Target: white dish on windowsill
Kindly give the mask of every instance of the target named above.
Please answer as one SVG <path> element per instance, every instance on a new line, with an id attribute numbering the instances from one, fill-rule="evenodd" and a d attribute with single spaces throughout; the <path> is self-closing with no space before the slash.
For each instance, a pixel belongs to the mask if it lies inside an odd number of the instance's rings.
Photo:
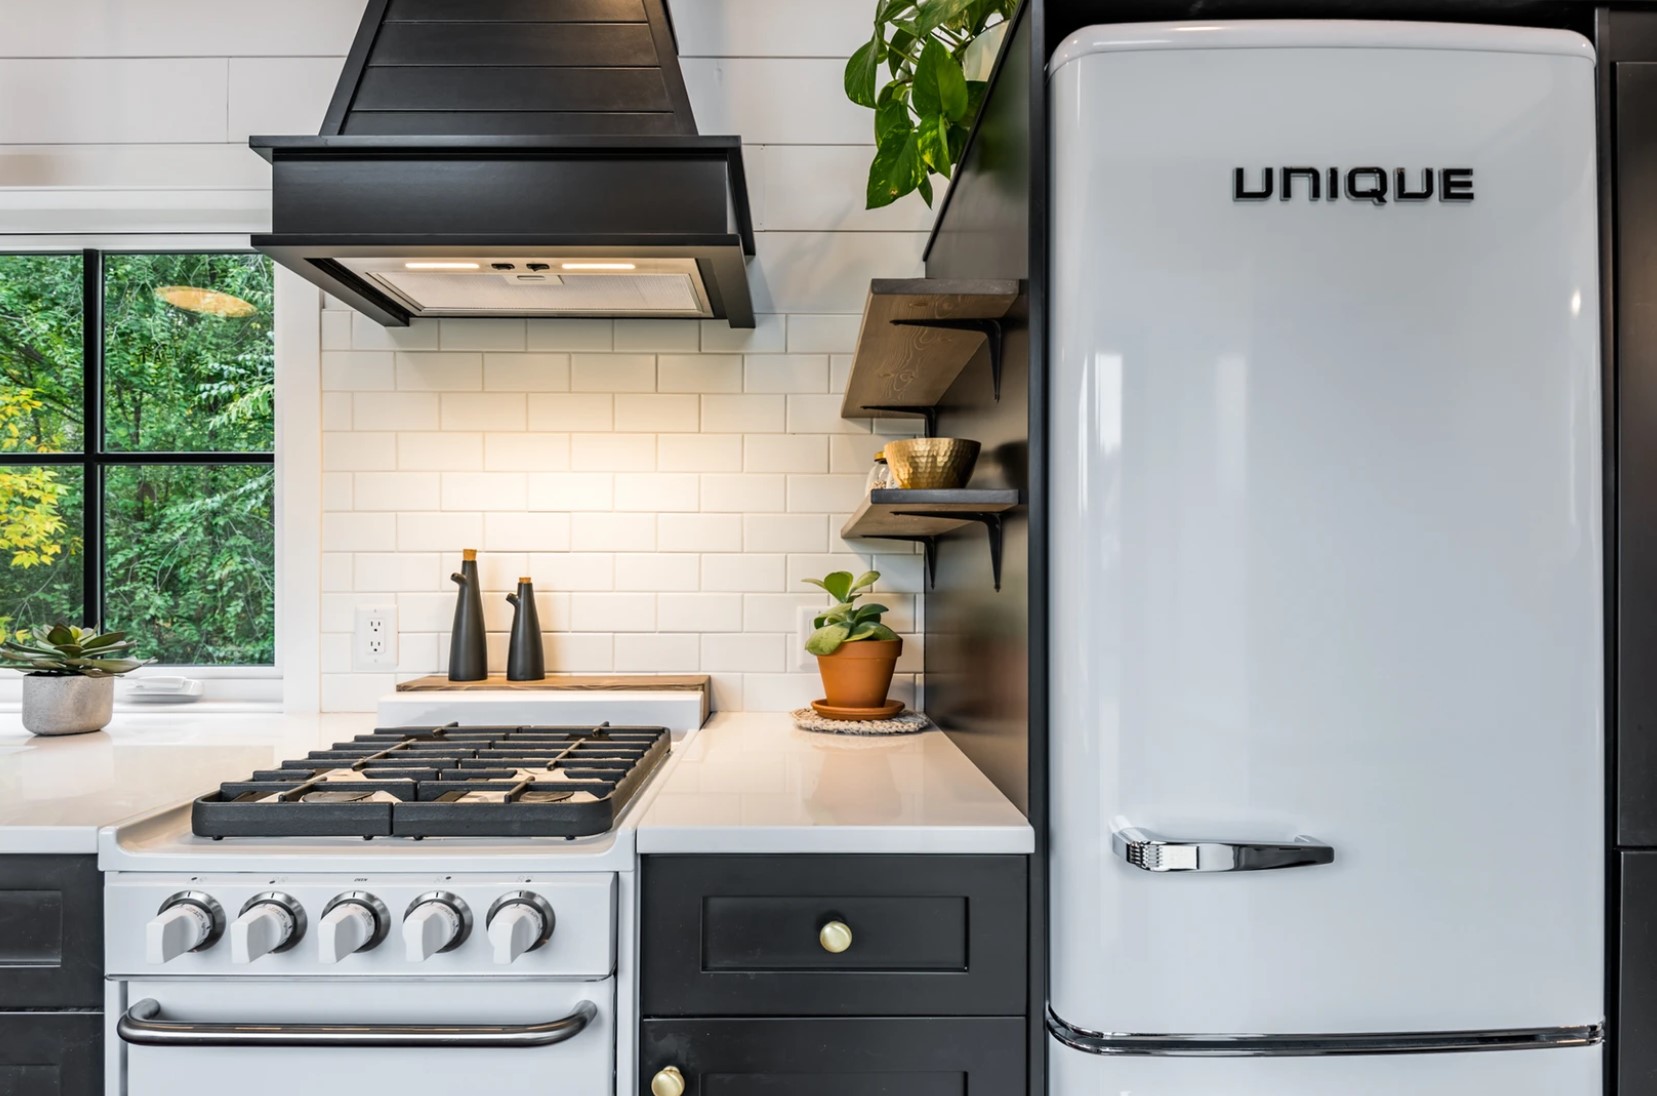
<path id="1" fill-rule="evenodd" d="M 195 703 L 203 694 L 203 683 L 199 680 L 178 676 L 157 676 L 134 679 L 118 696 L 119 701 L 134 703 L 175 704 Z"/>

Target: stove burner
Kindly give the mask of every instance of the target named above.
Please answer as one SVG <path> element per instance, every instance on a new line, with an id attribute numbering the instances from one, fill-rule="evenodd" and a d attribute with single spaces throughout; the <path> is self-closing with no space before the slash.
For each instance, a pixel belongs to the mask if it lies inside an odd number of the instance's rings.
<path id="1" fill-rule="evenodd" d="M 670 734 L 661 727 L 469 727 L 454 724 L 428 729 L 380 729 L 231 783 L 194 801 L 192 831 L 203 837 L 350 836 L 475 836 L 479 837 L 584 836 L 608 832 L 621 810 L 669 752 Z"/>

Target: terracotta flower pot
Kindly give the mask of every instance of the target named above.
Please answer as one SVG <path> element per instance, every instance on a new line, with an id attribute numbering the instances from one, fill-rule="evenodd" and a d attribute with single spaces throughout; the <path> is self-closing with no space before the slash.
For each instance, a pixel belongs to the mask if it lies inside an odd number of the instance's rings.
<path id="1" fill-rule="evenodd" d="M 888 691 L 902 647 L 902 639 L 889 640 L 866 640 L 844 643 L 834 654 L 817 656 L 827 702 L 832 707 L 876 709 L 886 703 Z"/>

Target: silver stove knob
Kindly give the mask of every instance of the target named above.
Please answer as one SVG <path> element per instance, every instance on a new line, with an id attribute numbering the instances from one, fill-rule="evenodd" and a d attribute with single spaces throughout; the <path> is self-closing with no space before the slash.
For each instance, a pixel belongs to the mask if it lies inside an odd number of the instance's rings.
<path id="1" fill-rule="evenodd" d="M 486 923 L 495 964 L 508 966 L 523 954 L 543 946 L 551 936 L 555 921 L 553 910 L 543 897 L 528 891 L 517 891 L 503 896 L 492 905 Z"/>
<path id="2" fill-rule="evenodd" d="M 452 950 L 464 942 L 471 929 L 471 915 L 467 906 L 458 896 L 445 892 L 432 892 L 416 898 L 405 913 L 402 929 L 406 961 L 413 963 L 423 962 L 433 955 Z"/>
<path id="3" fill-rule="evenodd" d="M 156 917 L 146 924 L 145 948 L 146 962 L 158 965 L 166 963 L 185 953 L 204 949 L 212 945 L 223 934 L 224 918 L 222 909 L 214 899 L 202 892 L 186 891 L 172 895 L 163 902 Z"/>
<path id="4" fill-rule="evenodd" d="M 382 942 L 388 930 L 389 916 L 383 903 L 367 892 L 355 891 L 338 895 L 327 904 L 318 925 L 319 960 L 324 963 L 337 963 L 346 956 L 361 951 L 371 950 Z"/>
<path id="5" fill-rule="evenodd" d="M 267 892 L 251 898 L 242 908 L 240 915 L 230 927 L 232 961 L 239 964 L 248 964 L 268 954 L 284 952 L 295 946 L 303 936 L 306 924 L 304 910 L 294 898 L 278 892 Z"/>

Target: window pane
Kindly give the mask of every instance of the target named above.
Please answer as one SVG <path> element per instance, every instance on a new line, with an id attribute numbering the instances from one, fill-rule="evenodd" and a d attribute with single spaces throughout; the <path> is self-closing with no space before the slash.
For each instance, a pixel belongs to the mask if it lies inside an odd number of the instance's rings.
<path id="1" fill-rule="evenodd" d="M 105 493 L 106 627 L 133 634 L 138 656 L 170 664 L 270 665 L 274 659 L 274 469 L 267 465 L 219 466 L 108 466 Z"/>
<path id="2" fill-rule="evenodd" d="M 0 452 L 78 451 L 82 446 L 81 408 L 83 393 L 82 261 L 80 255 L 0 255 Z"/>
<path id="3" fill-rule="evenodd" d="M 108 255 L 105 259 L 105 436 L 108 449 L 120 451 L 271 451 L 274 441 L 273 269 L 270 260 L 258 254 L 171 254 Z"/>
<path id="4" fill-rule="evenodd" d="M 79 466 L 7 466 L 0 466 L 0 630 L 10 633 L 22 628 L 59 623 L 89 624 L 82 609 L 83 545 L 83 473 Z"/>

